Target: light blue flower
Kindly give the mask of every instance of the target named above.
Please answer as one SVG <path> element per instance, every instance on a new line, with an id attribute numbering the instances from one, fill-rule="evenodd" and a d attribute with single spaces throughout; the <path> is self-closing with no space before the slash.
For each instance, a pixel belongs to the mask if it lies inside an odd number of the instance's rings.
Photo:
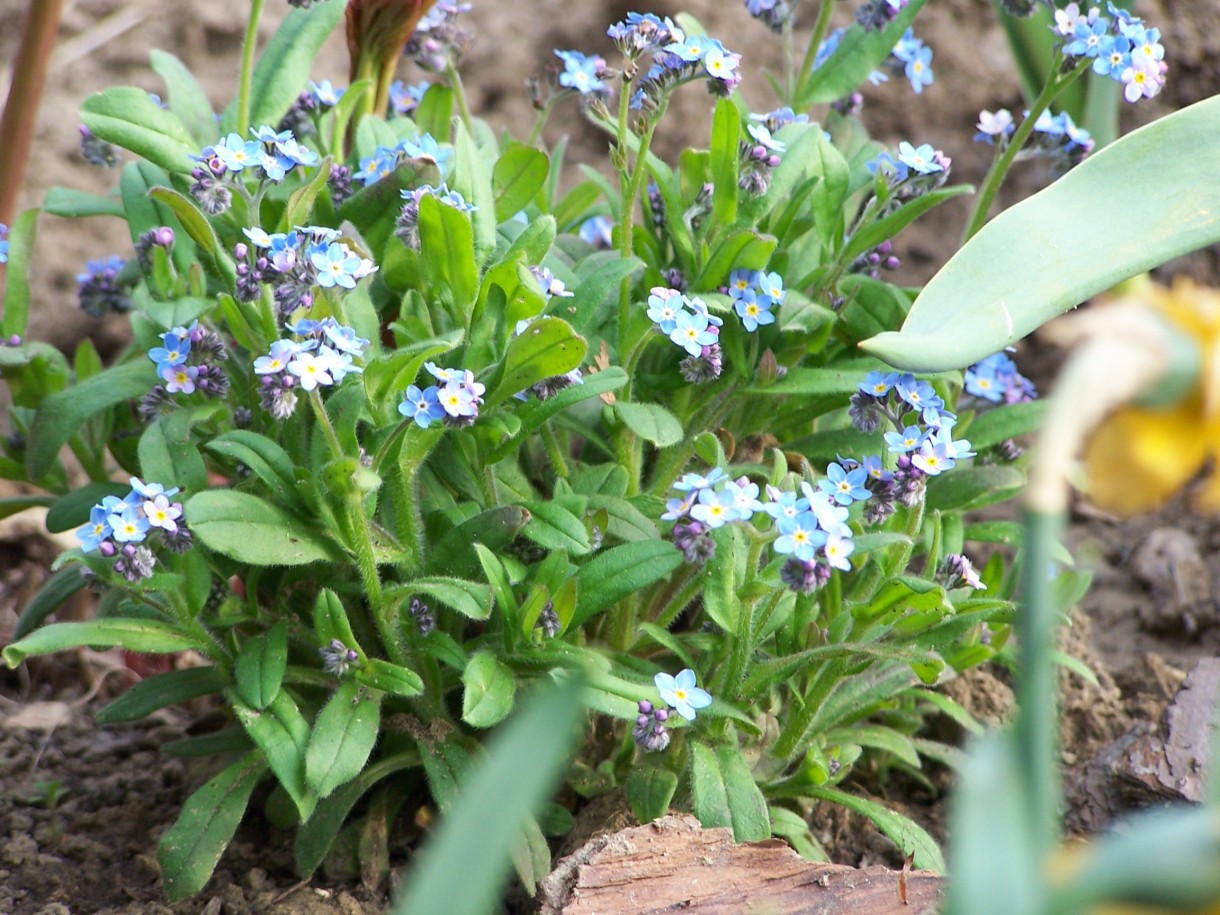
<path id="1" fill-rule="evenodd" d="M 434 422 L 442 420 L 446 414 L 438 399 L 439 388 L 434 385 L 422 390 L 414 385 L 410 385 L 404 394 L 404 398 L 397 408 L 402 415 L 411 419 L 422 428 L 427 428 Z"/>
<path id="2" fill-rule="evenodd" d="M 262 150 L 261 144 L 255 140 L 244 140 L 238 133 L 231 133 L 212 148 L 215 156 L 219 159 L 228 171 L 239 172 L 246 168 L 260 164 L 260 157 Z"/>
<path id="3" fill-rule="evenodd" d="M 691 517 L 713 529 L 721 527 L 727 523 L 738 519 L 733 492 L 726 490 L 716 492 L 710 489 L 700 489 L 698 497 L 698 501 L 690 510 Z"/>
<path id="4" fill-rule="evenodd" d="M 76 534 L 81 543 L 82 550 L 87 553 L 97 550 L 101 543 L 108 539 L 113 532 L 108 522 L 108 514 L 105 508 L 100 505 L 95 505 L 91 510 L 89 522 L 77 530 Z"/>
<path id="5" fill-rule="evenodd" d="M 335 89 L 330 80 L 324 80 L 319 83 L 311 80 L 309 84 L 311 92 L 316 102 L 322 107 L 332 107 L 338 103 L 346 90 L 342 88 Z"/>
<path id="6" fill-rule="evenodd" d="M 695 719 L 697 710 L 708 706 L 713 702 L 710 694 L 696 685 L 697 679 L 693 669 L 684 669 L 675 677 L 665 673 L 655 674 L 654 683 L 662 700 L 686 720 L 690 721 Z"/>
<path id="7" fill-rule="evenodd" d="M 734 308 L 747 332 L 755 332 L 759 326 L 775 323 L 775 316 L 770 310 L 772 302 L 769 296 L 760 295 L 751 289 L 737 297 L 734 303 Z"/>
<path id="8" fill-rule="evenodd" d="M 709 321 L 707 316 L 683 311 L 678 313 L 674 320 L 675 328 L 669 335 L 670 339 L 685 350 L 690 356 L 697 356 L 701 355 L 703 347 L 715 343 L 717 339 L 716 335 L 708 330 Z"/>
<path id="9" fill-rule="evenodd" d="M 115 541 L 121 543 L 133 543 L 143 541 L 150 526 L 148 519 L 138 512 L 136 506 L 129 506 L 120 514 L 112 514 L 107 517 L 107 523 L 112 530 L 112 535 Z"/>
<path id="10" fill-rule="evenodd" d="M 185 362 L 191 350 L 191 343 L 189 335 L 181 336 L 171 331 L 162 337 L 162 347 L 154 347 L 148 353 L 149 358 L 156 363 L 158 372 L 168 366 L 177 366 Z"/>
<path id="11" fill-rule="evenodd" d="M 813 561 L 817 549 L 826 542 L 827 534 L 820 528 L 817 517 L 810 511 L 803 511 L 792 517 L 782 517 L 776 521 L 776 530 L 781 534 L 773 543 L 774 551 L 782 555 L 792 555 L 806 562 Z"/>
<path id="12" fill-rule="evenodd" d="M 572 89 L 583 95 L 602 92 L 606 87 L 600 76 L 605 70 L 606 63 L 602 57 L 595 55 L 586 55 L 577 51 L 554 50 L 555 55 L 564 62 L 564 70 L 559 75 L 559 84 Z"/>
<path id="13" fill-rule="evenodd" d="M 870 498 L 871 494 L 865 485 L 868 477 L 867 471 L 862 467 L 857 467 L 849 471 L 839 464 L 833 462 L 827 466 L 827 478 L 818 482 L 818 487 L 840 505 L 847 506 L 856 501 L 864 501 Z"/>
<path id="14" fill-rule="evenodd" d="M 938 160 L 935 149 L 929 144 L 923 144 L 917 148 L 907 141 L 900 141 L 898 161 L 912 170 L 920 174 L 931 174 L 943 171 L 944 167 Z"/>
<path id="15" fill-rule="evenodd" d="M 310 260 L 317 272 L 317 280 L 319 285 L 326 288 L 337 286 L 350 289 L 356 286 L 356 274 L 361 268 L 361 259 L 355 255 L 343 244 L 336 242 L 331 242 L 324 251 L 316 251 L 310 255 Z"/>

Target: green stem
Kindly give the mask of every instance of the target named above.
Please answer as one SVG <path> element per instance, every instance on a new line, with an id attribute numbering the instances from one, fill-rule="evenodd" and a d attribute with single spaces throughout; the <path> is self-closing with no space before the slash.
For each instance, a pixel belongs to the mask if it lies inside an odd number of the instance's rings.
<path id="1" fill-rule="evenodd" d="M 688 606 L 702 587 L 703 582 L 699 573 L 701 568 L 687 564 L 683 566 L 681 574 L 673 580 L 661 595 L 659 603 L 654 600 L 651 604 L 656 610 L 650 613 L 652 623 L 662 628 L 668 628 L 682 611 Z"/>
<path id="2" fill-rule="evenodd" d="M 335 458 L 342 458 L 346 456 L 332 423 L 325 409 L 318 389 L 314 388 L 309 394 L 309 402 L 316 418 L 326 437 L 329 446 Z"/>
<path id="3" fill-rule="evenodd" d="M 549 100 L 538 113 L 533 127 L 526 142 L 527 146 L 532 147 L 537 143 L 548 120 L 555 103 L 554 100 Z"/>
<path id="4" fill-rule="evenodd" d="M 813 69 L 813 63 L 816 58 L 817 52 L 828 31 L 836 0 L 823 0 L 813 31 L 808 41 L 801 65 L 797 82 L 798 91 L 790 101 L 790 105 L 795 108 L 800 101 L 800 97 L 803 93 L 804 87 Z"/>
<path id="5" fill-rule="evenodd" d="M 473 119 L 460 75 L 455 65 L 450 61 L 447 65 L 446 74 L 457 105 L 460 116 L 467 129 L 473 132 Z"/>
<path id="6" fill-rule="evenodd" d="M 1090 66 L 1087 59 L 1066 73 L 1053 75 L 1031 105 L 1028 113 L 1011 138 L 1003 153 L 996 158 L 983 183 L 970 218 L 963 233 L 962 244 L 974 236 L 986 223 L 996 195 L 1016 157 L 1032 134 L 1036 121 L 1062 91 L 1079 77 Z M 1061 58 L 1057 55 L 1053 66 L 1058 67 Z"/>
<path id="7" fill-rule="evenodd" d="M 404 419 L 395 428 L 379 448 L 374 457 L 371 468 L 375 472 L 379 472 L 382 465 L 395 446 L 402 438 L 415 421 L 411 419 Z"/>
<path id="8" fill-rule="evenodd" d="M 250 127 L 250 94 L 258 27 L 266 0 L 251 0 L 251 9 L 243 42 L 237 116 L 237 132 L 241 137 L 246 138 Z"/>

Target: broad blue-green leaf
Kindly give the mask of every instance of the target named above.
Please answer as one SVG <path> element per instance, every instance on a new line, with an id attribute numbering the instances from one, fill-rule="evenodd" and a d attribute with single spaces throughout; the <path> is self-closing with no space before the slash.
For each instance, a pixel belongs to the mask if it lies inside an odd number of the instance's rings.
<path id="1" fill-rule="evenodd" d="M 660 447 L 667 447 L 682 441 L 684 435 L 680 420 L 659 404 L 646 403 L 618 402 L 611 407 L 620 420 L 639 437 Z"/>
<path id="2" fill-rule="evenodd" d="M 158 106 L 146 91 L 132 87 L 113 87 L 85 98 L 81 106 L 81 119 L 91 132 L 101 139 L 128 150 L 174 174 L 188 175 L 196 164 L 189 156 L 199 152 L 196 142 L 177 115 Z"/>
<path id="3" fill-rule="evenodd" d="M 286 670 L 288 653 L 287 638 L 287 622 L 279 621 L 259 637 L 246 639 L 238 655 L 235 667 L 235 677 L 237 690 L 244 700 L 255 709 L 264 709 L 278 694 Z"/>
<path id="4" fill-rule="evenodd" d="M 3 314 L 0 318 L 0 334 L 6 338 L 15 335 L 24 337 L 26 333 L 31 299 L 30 271 L 37 217 L 40 211 L 36 208 L 26 210 L 14 221 L 8 237 L 9 245 L 7 264 L 4 269 L 5 291 L 3 302 Z"/>
<path id="5" fill-rule="evenodd" d="M 106 482 L 90 483 L 59 498 L 48 510 L 46 521 L 47 529 L 53 533 L 61 533 L 79 527 L 87 522 L 93 505 L 101 503 L 106 496 L 111 495 L 121 497 L 130 491 L 130 486 L 118 483 Z"/>
<path id="6" fill-rule="evenodd" d="M 513 706 L 516 686 L 512 672 L 489 653 L 481 652 L 472 656 L 462 676 L 464 686 L 462 706 L 462 719 L 474 727 L 483 728 L 491 727 L 506 718 Z"/>
<path id="7" fill-rule="evenodd" d="M 190 433 L 192 410 L 180 409 L 160 418 L 145 430 L 138 447 L 141 471 L 145 481 L 161 483 L 166 489 L 178 487 L 190 492 L 199 492 L 207 488 L 207 470 Z"/>
<path id="8" fill-rule="evenodd" d="M 467 315 L 474 304 L 478 289 L 477 269 L 474 254 L 474 237 L 470 216 L 430 195 L 424 195 L 419 204 L 419 230 L 421 263 L 435 292 L 443 295 L 454 303 L 457 315 Z"/>
<path id="9" fill-rule="evenodd" d="M 340 0 L 325 0 L 309 9 L 294 9 L 287 15 L 259 58 L 252 75 L 249 126 L 276 125 L 296 100 L 309 78 L 312 66 L 318 51 L 343 16 L 346 5 Z M 220 134 L 237 129 L 237 106 L 235 101 L 224 112 Z"/>
<path id="10" fill-rule="evenodd" d="M 583 521 L 558 503 L 552 502 L 531 501 L 522 504 L 532 516 L 520 533 L 549 550 L 563 550 L 574 556 L 584 555 L 589 549 L 587 530 Z"/>
<path id="11" fill-rule="evenodd" d="M 319 713 L 312 730 L 305 758 L 305 774 L 307 782 L 320 799 L 328 796 L 337 788 L 358 776 L 363 769 L 376 743 L 380 720 L 380 702 L 362 695 L 361 687 L 353 680 L 347 680 L 340 685 Z"/>
<path id="12" fill-rule="evenodd" d="M 578 575 L 579 599 L 571 626 L 579 626 L 598 613 L 626 597 L 667 576 L 682 564 L 682 555 L 670 542 L 651 540 L 624 544 L 602 551 L 582 567 Z"/>
<path id="13" fill-rule="evenodd" d="M 314 630 L 320 645 L 325 646 L 336 639 L 348 647 L 358 649 L 358 645 L 350 625 L 346 610 L 339 598 L 332 590 L 324 588 L 319 594 L 315 602 L 314 615 Z"/>
<path id="14" fill-rule="evenodd" d="M 1220 191 L 1209 164 L 1215 136 L 1220 129 L 1220 97 L 1213 97 L 1142 127 L 1096 153 L 1046 189 L 996 216 L 934 276 L 914 303 L 901 332 L 880 334 L 860 345 L 895 366 L 914 371 L 961 368 L 1004 348 L 1055 316 L 1127 278 L 1183 254 L 1220 241 Z M 1140 226 L 1139 233 L 1116 231 L 1116 226 Z"/>
<path id="15" fill-rule="evenodd" d="M 54 623 L 36 630 L 28 636 L 3 648 L 3 659 L 10 668 L 16 668 L 26 657 L 52 653 L 72 648 L 87 647 L 107 648 L 121 646 L 131 651 L 143 653 L 165 653 L 204 648 L 194 638 L 187 635 L 171 624 L 155 620 L 141 620 L 117 617 L 79 622 Z"/>
<path id="16" fill-rule="evenodd" d="M 487 405 L 491 406 L 546 378 L 565 374 L 580 365 L 587 351 L 587 341 L 573 331 L 570 325 L 561 319 L 547 316 L 531 322 L 524 332 L 510 340 L 504 362 L 504 371 L 499 384 L 487 397 Z"/>
<path id="17" fill-rule="evenodd" d="M 210 490 L 191 497 L 185 505 L 185 517 L 195 536 L 207 547 L 239 561 L 257 565 L 299 565 L 337 559 L 342 555 L 337 546 L 319 531 L 316 524 L 307 523 L 272 504 L 249 494 L 226 490 Z"/>
<path id="18" fill-rule="evenodd" d="M 158 858 L 166 894 L 172 902 L 181 901 L 202 889 L 210 877 L 221 855 L 236 831 L 251 795 L 266 767 L 260 754 L 252 752 L 231 764 L 188 798 L 177 821 L 161 838 L 158 849 Z"/>
<path id="19" fill-rule="evenodd" d="M 300 499 L 296 486 L 294 465 L 291 459 L 279 444 L 266 437 L 247 430 L 232 430 L 210 440 L 206 445 L 207 449 L 238 462 L 246 467 L 265 484 L 282 504 L 299 507 Z"/>

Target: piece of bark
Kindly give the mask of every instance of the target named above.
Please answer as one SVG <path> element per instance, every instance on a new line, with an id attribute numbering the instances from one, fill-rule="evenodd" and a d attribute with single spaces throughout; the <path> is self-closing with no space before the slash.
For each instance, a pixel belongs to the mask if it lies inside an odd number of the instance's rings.
<path id="1" fill-rule="evenodd" d="M 864 869 L 807 862 L 780 840 L 736 846 L 728 828 L 703 829 L 694 817 L 671 814 L 645 826 L 634 827 L 595 839 L 561 861 L 540 886 L 541 915 L 655 915 L 678 911 L 695 915 L 741 915 L 748 912 L 770 915 L 912 915 L 932 911 L 943 899 L 944 880 L 941 876 L 921 871 L 902 873 L 877 866 Z M 905 905 L 899 884 L 905 886 Z"/>
<path id="2" fill-rule="evenodd" d="M 1176 528 L 1157 528 L 1150 532 L 1134 553 L 1131 560 L 1131 570 L 1149 589 L 1152 600 L 1141 603 L 1137 609 L 1141 627 L 1150 632 L 1181 631 L 1192 635 L 1201 625 L 1210 623 L 1215 615 L 1210 574 L 1202 558 L 1195 538 L 1187 532 Z"/>

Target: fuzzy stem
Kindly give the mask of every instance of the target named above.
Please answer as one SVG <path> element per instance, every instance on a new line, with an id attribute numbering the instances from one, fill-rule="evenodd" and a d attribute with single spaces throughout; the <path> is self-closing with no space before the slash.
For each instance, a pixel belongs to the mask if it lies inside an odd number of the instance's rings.
<path id="1" fill-rule="evenodd" d="M 827 34 L 835 5 L 835 0 L 823 0 L 813 31 L 809 38 L 797 81 L 798 92 L 790 101 L 790 105 L 795 108 L 800 100 L 799 95 L 803 94 L 804 86 L 812 72 L 818 49 Z"/>
<path id="2" fill-rule="evenodd" d="M 451 61 L 447 64 L 446 73 L 461 118 L 467 129 L 473 131 L 473 119 L 460 75 L 455 65 Z"/>

